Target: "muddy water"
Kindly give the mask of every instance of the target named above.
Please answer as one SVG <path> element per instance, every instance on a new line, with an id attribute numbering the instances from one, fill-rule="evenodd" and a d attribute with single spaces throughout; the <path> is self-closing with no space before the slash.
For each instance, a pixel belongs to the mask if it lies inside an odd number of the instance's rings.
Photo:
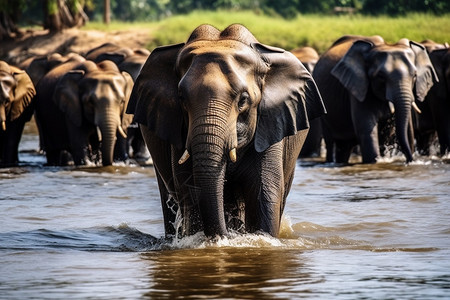
<path id="1" fill-rule="evenodd" d="M 29 132 L 22 138 L 20 157 L 22 164 L 18 168 L 0 169 L 0 299 L 103 299 L 220 298 L 293 299 L 297 298 L 328 299 L 448 299 L 450 295 L 450 167 L 448 160 L 423 156 L 407 167 L 399 157 L 374 165 L 357 165 L 342 167 L 311 162 L 299 162 L 283 220 L 281 237 L 277 239 L 262 235 L 237 235 L 215 242 L 206 242 L 201 234 L 172 242 L 164 241 L 162 217 L 156 180 L 152 167 L 116 165 L 108 168 L 66 168 L 44 167 L 45 159 L 34 151 L 38 146 L 37 136 Z"/>

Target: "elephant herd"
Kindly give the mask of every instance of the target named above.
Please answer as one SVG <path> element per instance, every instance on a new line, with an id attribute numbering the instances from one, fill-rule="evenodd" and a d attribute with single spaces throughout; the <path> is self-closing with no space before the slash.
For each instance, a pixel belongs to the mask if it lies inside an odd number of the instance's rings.
<path id="1" fill-rule="evenodd" d="M 23 64 L 26 72 L 0 62 L 1 91 L 0 120 L 1 164 L 8 165 L 18 163 L 17 148 L 24 125 L 34 113 L 40 136 L 40 144 L 49 165 L 100 163 L 108 166 L 116 160 L 125 160 L 131 155 L 151 155 L 159 186 L 166 236 L 183 236 L 202 231 L 210 237 L 227 235 L 229 231 L 252 232 L 263 231 L 277 237 L 286 199 L 291 186 L 298 157 L 318 155 L 323 140 L 326 146 L 326 161 L 346 164 L 357 145 L 364 163 L 373 163 L 384 154 L 383 147 L 397 143 L 408 162 L 412 161 L 416 146 L 420 153 L 427 154 L 437 138 L 442 155 L 450 151 L 450 48 L 427 40 L 420 44 L 403 38 L 395 44 L 387 44 L 382 37 L 345 36 L 339 39 L 320 57 L 314 49 L 307 47 L 290 51 L 262 44 L 242 25 L 234 24 L 221 31 L 210 25 L 202 25 L 196 28 L 185 43 L 159 47 L 150 53 L 144 49 L 133 50 L 107 43 L 89 51 L 85 55 L 71 54 L 64 56 L 57 54 L 31 59 Z"/>
<path id="2" fill-rule="evenodd" d="M 438 142 L 440 155 L 448 154 L 450 150 L 450 52 L 448 44 L 439 44 L 429 40 L 418 43 L 403 38 L 395 44 L 388 44 L 379 36 L 366 37 L 362 36 L 344 36 L 339 39 L 324 53 L 320 57 L 309 54 L 306 58 L 309 65 L 313 67 L 312 74 L 318 87 L 328 113 L 311 123 L 310 132 L 301 153 L 301 157 L 316 156 L 320 155 L 322 138 L 326 145 L 326 162 L 347 163 L 356 145 L 364 163 L 373 163 L 383 156 L 389 147 L 399 145 L 407 162 L 411 162 L 415 151 L 422 155 L 429 155 L 434 145 Z M 300 60 L 305 59 L 305 54 L 294 52 Z"/>
<path id="3" fill-rule="evenodd" d="M 0 132 L 0 166 L 9 166 L 18 164 L 18 146 L 25 123 L 34 115 L 39 132 L 41 150 L 45 153 L 48 165 L 76 165 L 97 164 L 110 165 L 115 161 L 126 161 L 130 155 L 137 159 L 145 160 L 150 157 L 137 125 L 132 123 L 133 116 L 125 113 L 134 82 L 150 52 L 145 49 L 133 50 L 113 44 L 107 43 L 87 52 L 84 56 L 72 52 L 65 56 L 55 53 L 45 56 L 33 57 L 23 62 L 20 69 L 9 65 L 5 61 L 0 62 L 0 80 L 1 84 L 0 117 L 2 128 Z"/>

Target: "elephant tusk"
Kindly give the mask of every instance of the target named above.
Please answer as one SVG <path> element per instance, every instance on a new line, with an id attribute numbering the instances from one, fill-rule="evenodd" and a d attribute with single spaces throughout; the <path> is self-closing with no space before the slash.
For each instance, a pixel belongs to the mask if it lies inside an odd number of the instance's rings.
<path id="1" fill-rule="evenodd" d="M 6 122 L 4 121 L 2 121 L 2 130 L 5 131 L 6 131 Z"/>
<path id="2" fill-rule="evenodd" d="M 99 141 L 100 143 L 102 140 L 102 134 L 100 129 L 101 128 L 97 126 L 96 128 Z"/>
<path id="3" fill-rule="evenodd" d="M 417 113 L 421 114 L 422 112 L 417 105 L 415 101 L 413 101 L 412 104 L 412 106 Z"/>
<path id="4" fill-rule="evenodd" d="M 388 102 L 391 114 L 394 114 L 395 112 L 395 107 L 393 103 L 389 101 L 390 102 Z"/>
<path id="5" fill-rule="evenodd" d="M 230 150 L 229 155 L 230 158 L 233 163 L 236 162 L 237 158 L 236 152 L 236 148 L 234 148 Z"/>
<path id="6" fill-rule="evenodd" d="M 189 159 L 190 155 L 187 149 L 186 149 L 182 156 L 181 157 L 178 162 L 178 164 L 181 164 L 179 165 L 183 164 Z"/>
<path id="7" fill-rule="evenodd" d="M 118 130 L 120 134 L 123 138 L 127 139 L 127 135 L 124 131 L 122 127 L 123 126 L 118 126 Z"/>

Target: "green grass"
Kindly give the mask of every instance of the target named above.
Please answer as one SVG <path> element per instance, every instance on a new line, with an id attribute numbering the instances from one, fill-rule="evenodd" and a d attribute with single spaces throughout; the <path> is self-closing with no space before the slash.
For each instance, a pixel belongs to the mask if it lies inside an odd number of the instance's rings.
<path id="1" fill-rule="evenodd" d="M 208 23 L 222 30 L 230 24 L 239 22 L 249 28 L 259 41 L 269 45 L 281 47 L 289 50 L 301 46 L 312 46 L 322 53 L 337 39 L 345 34 L 364 35 L 381 35 L 387 42 L 392 43 L 406 37 L 411 40 L 418 41 L 425 39 L 431 39 L 437 42 L 450 42 L 450 15 L 437 16 L 424 14 L 410 14 L 404 17 L 394 17 L 381 16 L 377 17 L 361 16 L 300 15 L 292 21 L 244 11 L 220 11 L 216 12 L 202 11 L 195 11 L 186 15 L 173 16 L 159 22 L 139 23 L 113 23 L 107 27 L 98 23 L 87 24 L 86 29 L 112 30 L 129 29 L 147 27 L 151 36 L 151 41 L 147 46 L 150 50 L 157 46 L 184 42 L 195 27 L 201 24 Z"/>

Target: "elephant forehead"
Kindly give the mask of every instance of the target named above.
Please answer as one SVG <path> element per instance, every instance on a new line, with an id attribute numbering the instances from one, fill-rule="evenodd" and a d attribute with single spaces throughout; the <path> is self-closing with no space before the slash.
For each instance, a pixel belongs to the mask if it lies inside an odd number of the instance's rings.
<path id="1" fill-rule="evenodd" d="M 249 70 L 261 63 L 259 57 L 253 49 L 239 42 L 233 41 L 226 42 L 224 41 L 219 41 L 215 43 L 204 41 L 194 42 L 183 50 L 178 57 L 177 66 L 179 72 L 182 77 L 189 69 L 195 66 L 197 68 L 202 68 L 212 63 L 221 66 L 222 70 L 229 70 L 245 69 Z"/>
<path id="2" fill-rule="evenodd" d="M 240 42 L 232 40 L 224 40 L 222 41 L 198 41 L 187 45 L 181 52 L 179 57 L 180 61 L 189 60 L 196 56 L 203 55 L 209 55 L 217 59 L 224 59 L 228 57 L 234 57 L 239 58 L 242 60 L 248 60 L 252 61 L 255 57 L 255 52 L 248 46 Z"/>

